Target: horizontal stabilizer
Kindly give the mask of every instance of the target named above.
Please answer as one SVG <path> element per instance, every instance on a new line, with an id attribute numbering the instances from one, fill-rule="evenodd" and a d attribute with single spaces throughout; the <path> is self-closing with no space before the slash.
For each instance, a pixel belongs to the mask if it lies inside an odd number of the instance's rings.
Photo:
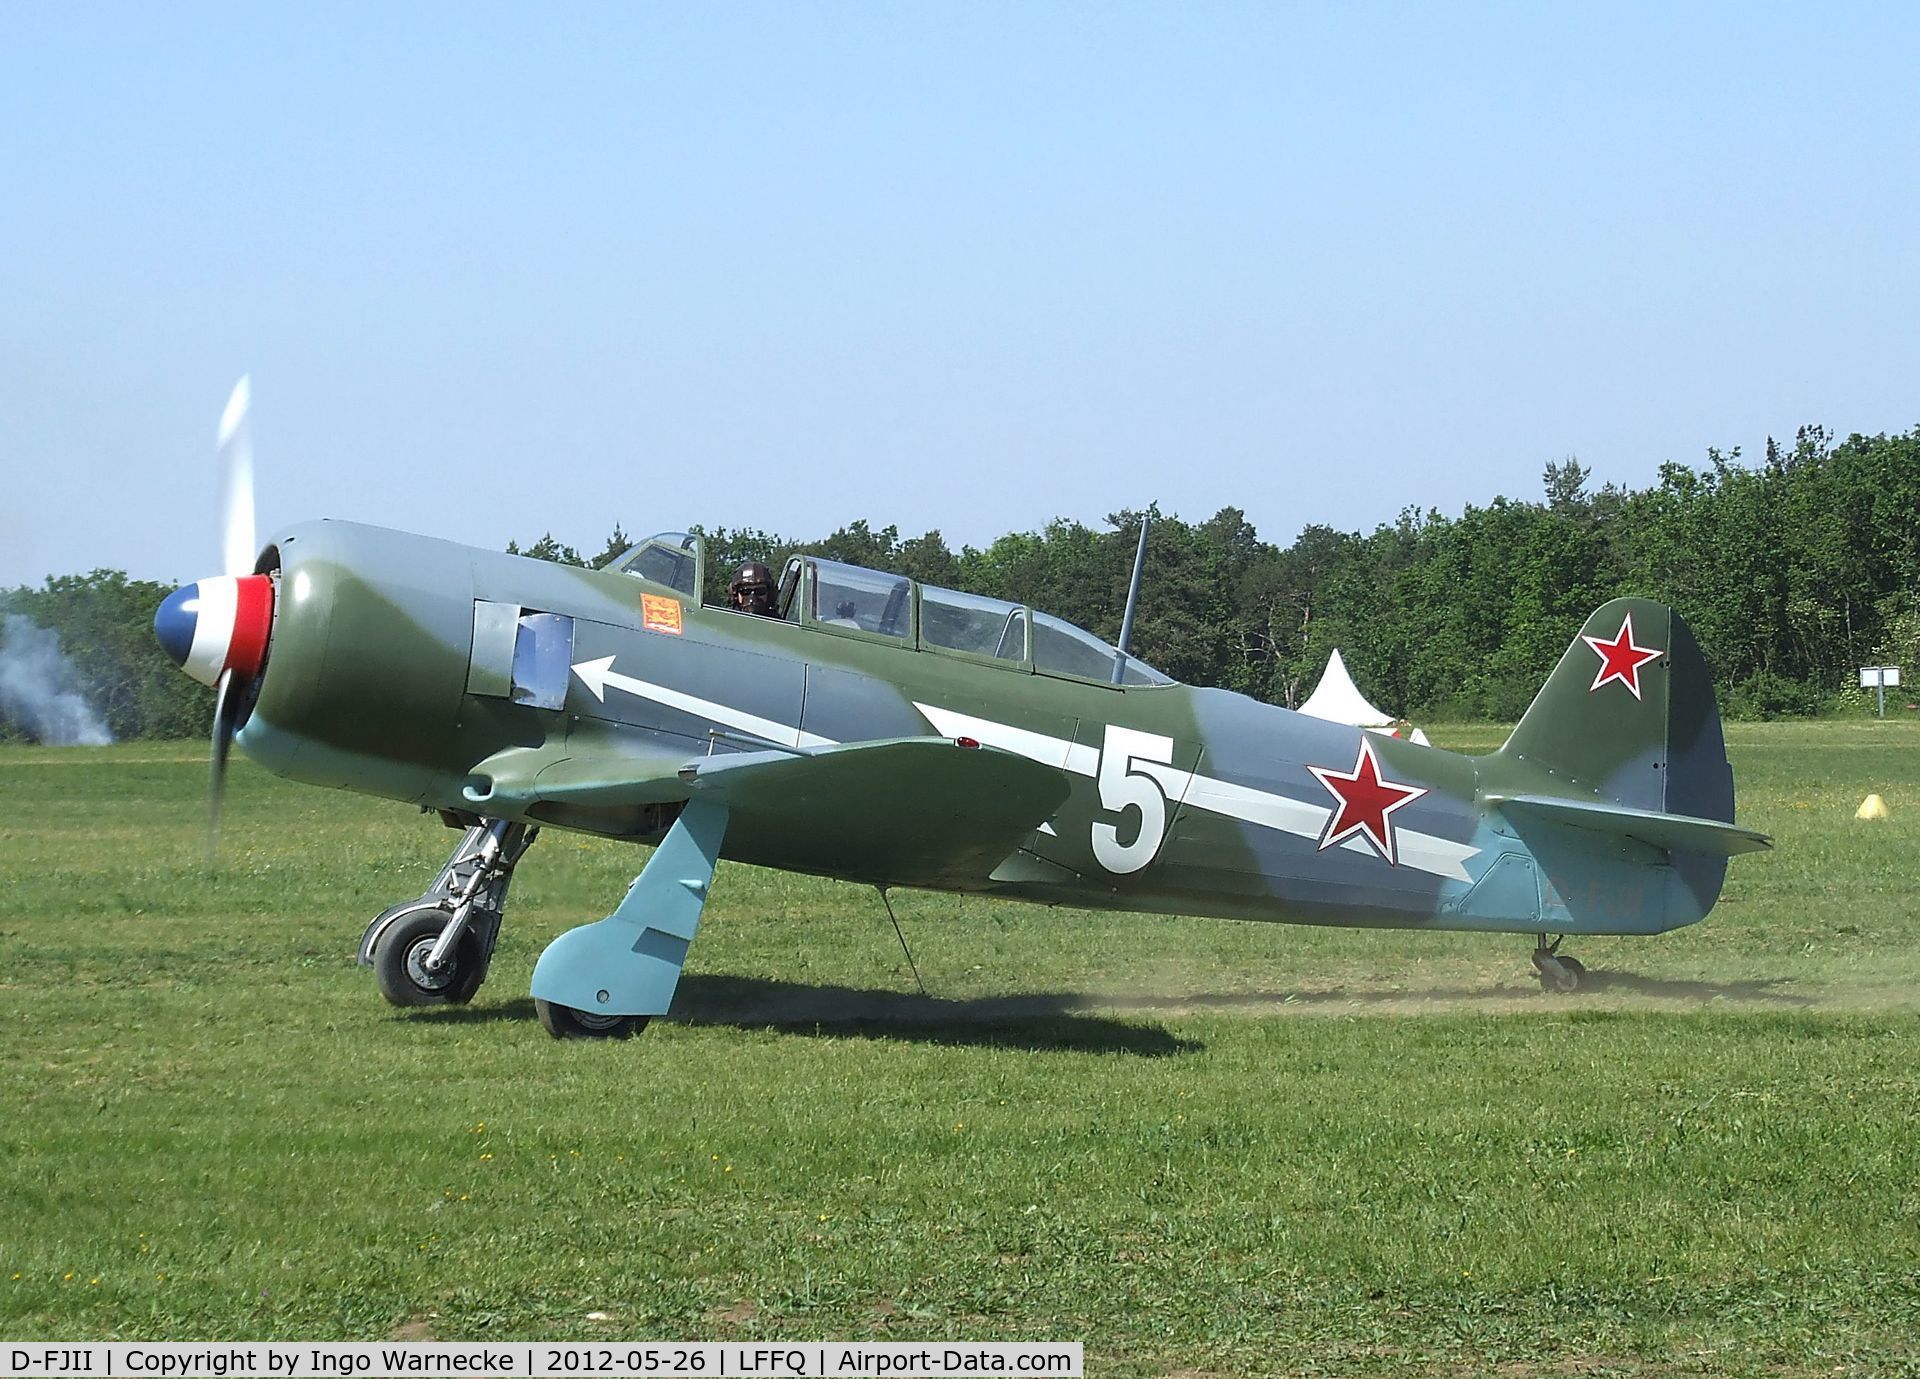
<path id="1" fill-rule="evenodd" d="M 1553 823 L 1620 836 L 1630 837 L 1662 849 L 1722 857 L 1770 849 L 1773 843 L 1767 835 L 1729 823 L 1686 815 L 1671 814 L 1602 803 L 1544 796 L 1484 794 L 1481 798 L 1484 804 L 1496 806 L 1516 821 L 1530 817 Z"/>

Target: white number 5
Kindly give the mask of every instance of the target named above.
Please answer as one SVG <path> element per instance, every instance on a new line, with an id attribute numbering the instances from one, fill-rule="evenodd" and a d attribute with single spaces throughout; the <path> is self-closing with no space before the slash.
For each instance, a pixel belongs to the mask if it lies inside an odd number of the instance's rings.
<path id="1" fill-rule="evenodd" d="M 1103 807 L 1120 812 L 1132 807 L 1139 812 L 1139 827 L 1132 841 L 1122 845 L 1117 825 L 1101 822 L 1092 823 L 1091 841 L 1096 860 L 1109 872 L 1121 874 L 1136 872 L 1147 865 L 1157 853 L 1166 833 L 1166 799 L 1159 783 L 1149 774 L 1130 769 L 1135 761 L 1172 764 L 1173 740 L 1168 737 L 1111 725 L 1106 727 L 1097 780 Z"/>

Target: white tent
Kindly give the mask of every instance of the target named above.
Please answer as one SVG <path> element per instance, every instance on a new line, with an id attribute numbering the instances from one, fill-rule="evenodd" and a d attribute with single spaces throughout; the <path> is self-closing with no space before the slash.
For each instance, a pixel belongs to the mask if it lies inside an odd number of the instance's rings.
<path id="1" fill-rule="evenodd" d="M 1314 692 L 1300 707 L 1299 712 L 1325 720 L 1380 731 L 1397 736 L 1396 720 L 1390 715 L 1374 707 L 1355 686 L 1339 652 L 1336 648 L 1331 653 L 1328 664 Z M 1421 745 L 1430 745 L 1422 729 L 1412 728 L 1409 739 Z"/>
<path id="2" fill-rule="evenodd" d="M 1346 668 L 1340 652 L 1335 648 L 1313 694 L 1298 708 L 1300 713 L 1330 721 L 1361 727 L 1389 727 L 1395 722 L 1394 717 L 1373 706 L 1357 688 Z"/>

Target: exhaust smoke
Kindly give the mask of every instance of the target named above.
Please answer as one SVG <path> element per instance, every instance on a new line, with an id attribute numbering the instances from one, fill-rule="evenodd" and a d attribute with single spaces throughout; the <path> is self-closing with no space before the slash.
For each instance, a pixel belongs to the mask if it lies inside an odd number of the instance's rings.
<path id="1" fill-rule="evenodd" d="M 7 614 L 4 619 L 4 638 L 0 640 L 0 715 L 44 745 L 108 746 L 114 739 L 103 717 L 87 702 L 78 673 L 61 648 L 57 635 L 20 614 Z"/>

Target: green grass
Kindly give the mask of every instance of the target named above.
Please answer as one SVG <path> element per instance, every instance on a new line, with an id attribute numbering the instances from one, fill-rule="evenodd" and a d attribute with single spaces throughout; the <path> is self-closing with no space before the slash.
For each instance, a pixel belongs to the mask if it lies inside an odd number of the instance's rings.
<path id="1" fill-rule="evenodd" d="M 933 998 L 920 998 L 871 891 L 723 867 L 674 1018 L 626 1044 L 554 1044 L 538 1029 L 524 994 L 534 955 L 558 931 L 605 913 L 642 857 L 632 849 L 550 832 L 523 865 L 492 981 L 465 1011 L 391 1012 L 351 956 L 366 918 L 427 882 L 454 836 L 397 806 L 294 787 L 239 766 L 219 865 L 201 859 L 203 753 L 191 747 L 0 751 L 0 1333 L 29 1338 L 828 1337 L 1084 1339 L 1091 1373 L 1858 1373 L 1920 1370 L 1920 1005 L 1914 994 L 1920 731 L 1903 724 L 1734 725 L 1743 820 L 1777 835 L 1777 853 L 1736 861 L 1723 904 L 1705 924 L 1657 939 L 1570 943 L 1599 979 L 1590 994 L 1543 997 L 1519 937 L 1359 932 L 1114 916 L 904 894 L 895 899 Z M 1891 821 L 1857 824 L 1851 811 L 1870 789 L 1888 798 Z M 1437 734 L 1444 745 L 1484 748 L 1500 735 L 1478 727 Z"/>

